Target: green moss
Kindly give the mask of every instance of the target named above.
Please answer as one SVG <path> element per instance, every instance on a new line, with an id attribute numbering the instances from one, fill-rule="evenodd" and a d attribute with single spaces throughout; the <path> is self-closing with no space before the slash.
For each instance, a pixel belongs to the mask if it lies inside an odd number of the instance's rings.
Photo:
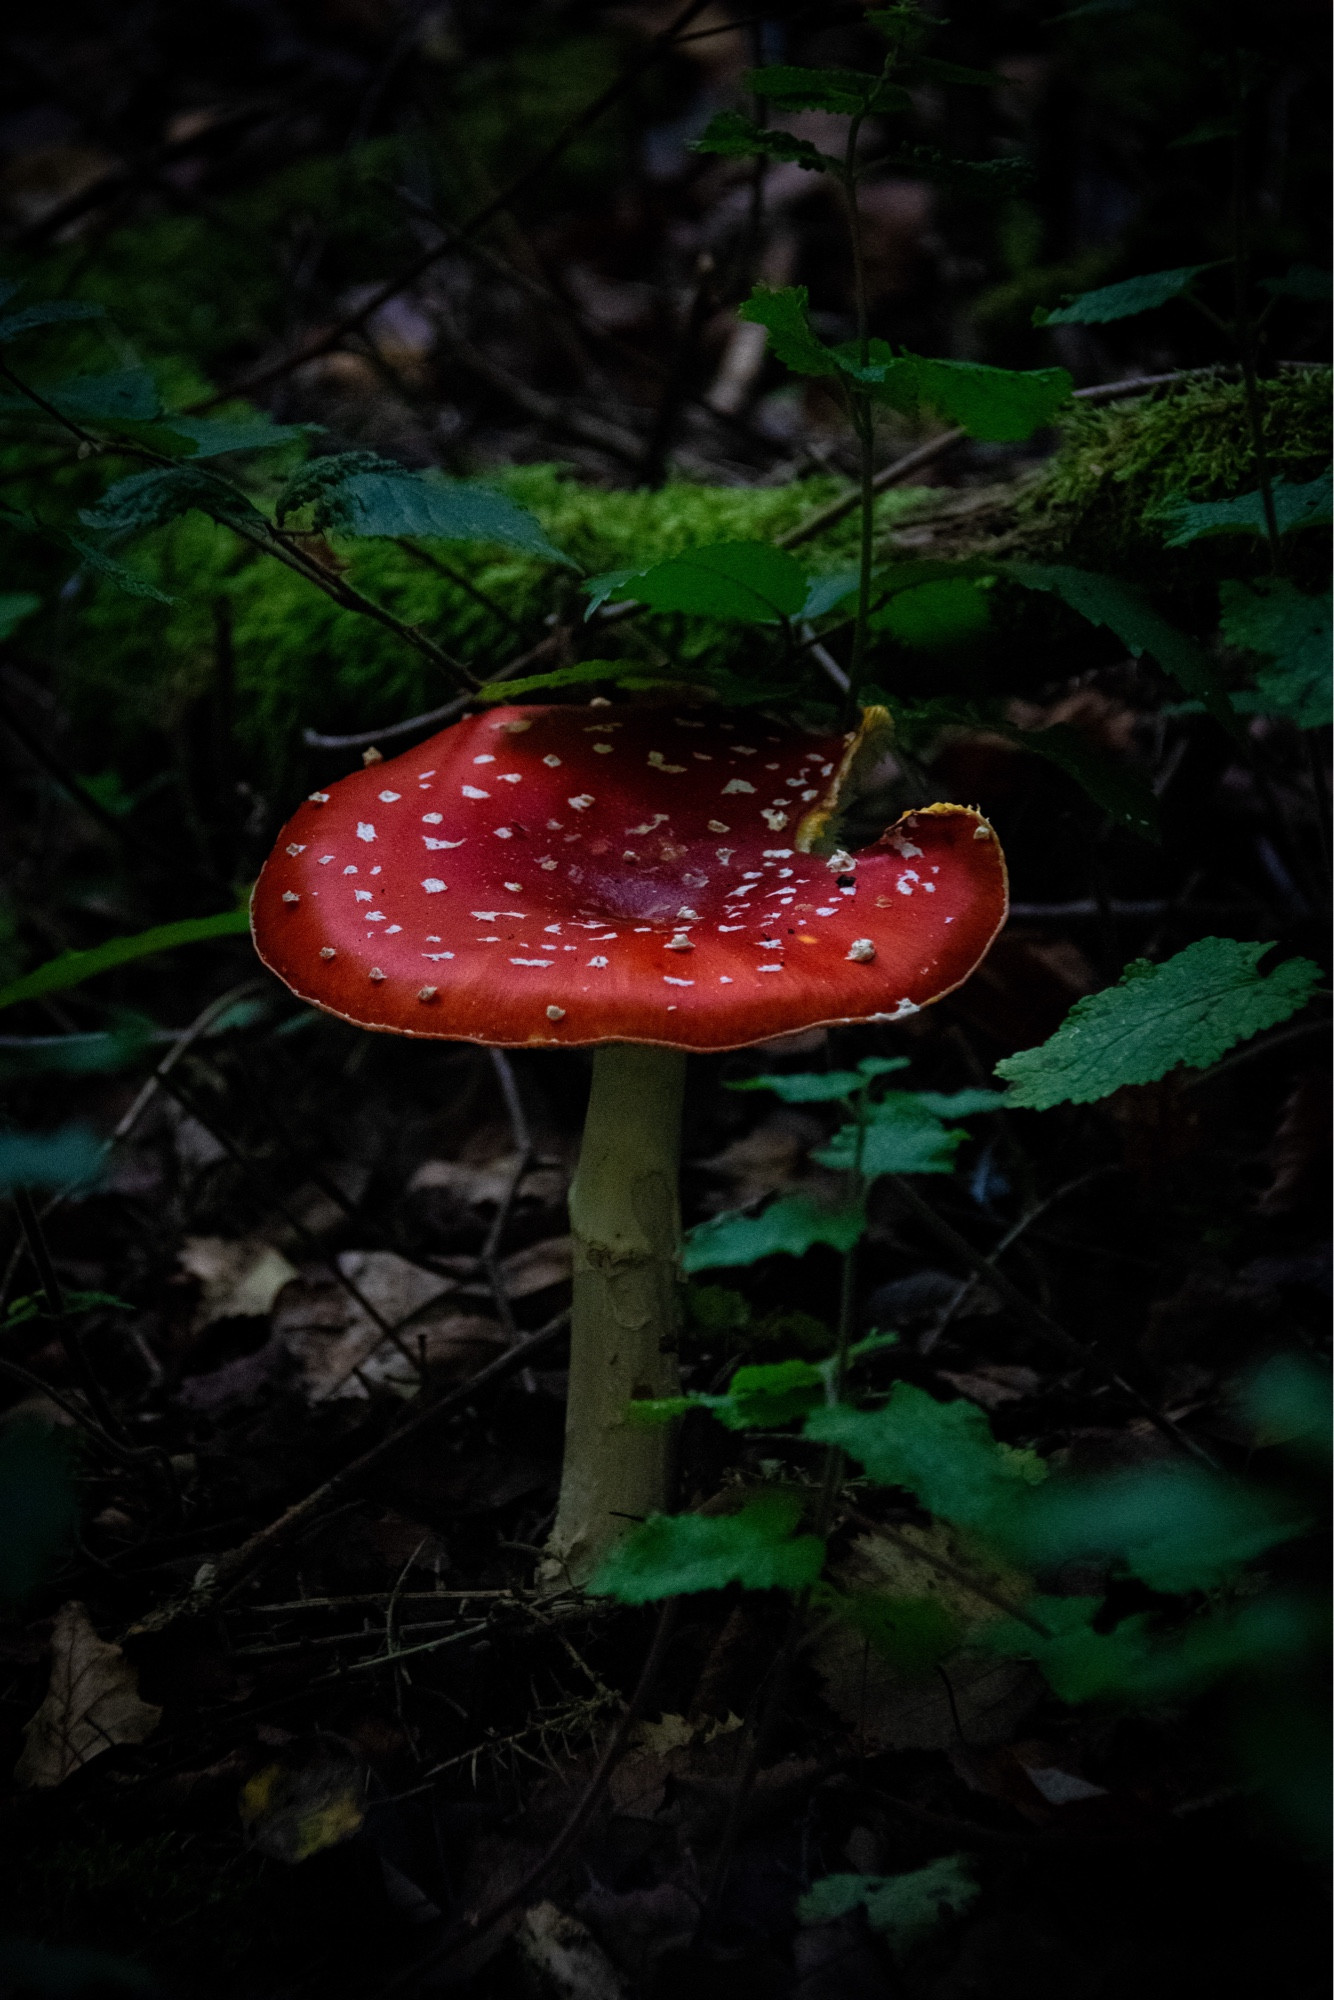
<path id="1" fill-rule="evenodd" d="M 1064 421 L 1062 445 L 1040 478 L 1020 497 L 1019 510 L 1023 538 L 1045 554 L 1124 573 L 1192 571 L 1199 560 L 1211 571 L 1236 565 L 1235 544 L 1204 544 L 1202 556 L 1186 563 L 1164 551 L 1162 535 L 1152 519 L 1153 511 L 1172 495 L 1211 501 L 1254 489 L 1258 478 L 1242 386 L 1238 380 L 1211 376 L 1186 381 L 1168 391 L 1106 406 L 1078 408 Z M 1294 480 L 1310 478 L 1331 460 L 1329 370 L 1289 370 L 1260 384 L 1265 436 L 1273 473 Z"/>
<path id="2" fill-rule="evenodd" d="M 227 531 L 195 513 L 134 545 L 124 557 L 178 601 L 169 607 L 128 598 L 107 584 L 85 580 L 86 599 L 66 639 L 65 696 L 84 736 L 96 741 L 99 764 L 125 761 L 137 773 L 153 743 L 171 735 L 198 702 L 210 698 L 217 672 L 217 606 L 225 600 L 231 621 L 237 743 L 251 775 L 266 788 L 287 789 L 304 761 L 299 740 L 303 725 L 338 733 L 395 721 L 441 702 L 452 691 L 426 662 L 392 633 L 339 607 L 304 580 L 270 560 L 254 556 Z M 610 493 L 571 480 L 556 466 L 531 466 L 496 475 L 496 482 L 534 511 L 552 537 L 591 575 L 706 541 L 777 537 L 839 491 L 839 482 L 822 477 L 775 489 L 717 488 L 675 482 L 656 492 Z M 492 670 L 519 649 L 512 631 L 453 582 L 417 564 L 395 544 L 360 541 L 341 548 L 355 584 L 480 672 Z M 556 606 L 579 612 L 577 578 L 532 560 L 448 549 L 445 557 L 534 636 Z M 750 640 L 745 633 L 697 621 L 642 620 L 638 629 L 687 659 L 725 659 Z M 810 550 L 813 570 L 849 559 L 856 527 L 848 521 Z M 886 496 L 881 509 L 885 524 L 921 496 L 911 491 Z M 644 644 L 625 627 L 616 645 Z"/>

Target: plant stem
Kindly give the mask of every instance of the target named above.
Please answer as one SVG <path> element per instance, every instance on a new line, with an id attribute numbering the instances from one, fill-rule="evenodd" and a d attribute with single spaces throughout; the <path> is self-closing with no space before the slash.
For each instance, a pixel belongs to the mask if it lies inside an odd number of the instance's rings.
<path id="1" fill-rule="evenodd" d="M 1234 51 L 1234 98 L 1236 125 L 1233 147 L 1233 175 L 1231 213 L 1233 245 L 1234 323 L 1233 331 L 1243 380 L 1247 418 L 1251 434 L 1272 570 L 1277 574 L 1281 565 L 1281 545 L 1255 365 L 1255 326 L 1250 307 L 1249 256 L 1249 184 L 1247 174 L 1245 100 L 1237 68 L 1237 56 Z"/>
<path id="2" fill-rule="evenodd" d="M 667 1507 L 672 1435 L 670 1431 L 632 1428 L 625 1421 L 625 1407 L 633 1399 L 670 1396 L 677 1386 L 675 1344 L 679 1238 L 678 1171 L 684 1053 L 644 1045 L 606 1044 L 594 1053 L 592 1087 L 578 1166 L 568 1199 L 574 1257 L 569 1386 L 561 1492 L 544 1575 L 553 1581 L 586 1582 L 606 1551 L 646 1515 Z"/>
<path id="3" fill-rule="evenodd" d="M 859 444 L 859 494 L 860 516 L 858 597 L 848 675 L 849 684 L 844 720 L 851 724 L 864 661 L 870 605 L 875 486 L 874 446 L 875 432 L 872 397 L 864 388 L 849 393 L 849 409 Z M 862 120 L 857 116 L 850 121 L 841 186 L 847 212 L 853 259 L 853 270 L 859 363 L 865 368 L 869 359 L 869 312 L 864 253 L 856 184 L 856 147 Z"/>

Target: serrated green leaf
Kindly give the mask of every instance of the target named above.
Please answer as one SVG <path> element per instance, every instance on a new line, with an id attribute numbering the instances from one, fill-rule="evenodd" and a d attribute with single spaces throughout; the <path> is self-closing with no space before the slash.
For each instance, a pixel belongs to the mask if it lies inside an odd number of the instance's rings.
<path id="1" fill-rule="evenodd" d="M 737 312 L 740 319 L 763 326 L 769 335 L 769 343 L 776 357 L 795 372 L 817 376 L 837 376 L 840 371 L 836 354 L 822 342 L 811 327 L 808 314 L 809 295 L 806 287 L 773 288 L 758 284 Z"/>
<path id="2" fill-rule="evenodd" d="M 140 366 L 92 375 L 71 377 L 42 389 L 43 397 L 68 416 L 89 421 L 150 421 L 158 415 L 161 406 L 157 385 L 150 371 Z M 26 407 L 30 412 L 34 407 L 28 399 L 17 396 L 4 402 L 6 408 Z"/>
<path id="3" fill-rule="evenodd" d="M 1269 1549 L 1301 1532 L 1308 1525 L 1289 1504 L 1253 1485 L 1244 1485 L 1191 1464 L 1173 1464 L 1087 1479 L 1054 1479 L 1035 1495 L 1019 1521 L 1011 1545 L 1026 1562 L 1040 1568 L 1100 1557 L 1113 1559 L 1155 1591 L 1175 1594 L 1216 1589 Z"/>
<path id="4" fill-rule="evenodd" d="M 864 1412 L 843 1403 L 814 1410 L 803 1428 L 807 1438 L 840 1447 L 863 1466 L 869 1477 L 881 1484 L 907 1487 L 929 1511 L 952 1524 L 999 1536 L 1009 1530 L 1019 1506 L 1030 1494 L 1034 1469 L 1041 1471 L 1041 1461 L 1031 1461 L 996 1444 L 983 1411 L 963 1399 L 940 1404 L 918 1387 L 899 1381 L 881 1409 Z"/>
<path id="5" fill-rule="evenodd" d="M 146 956 L 193 942 L 249 933 L 249 911 L 245 908 L 205 917 L 192 918 L 151 928 L 138 934 L 110 939 L 101 945 L 85 950 L 69 951 L 0 988 L 0 1009 L 77 985 L 103 972 Z"/>
<path id="6" fill-rule="evenodd" d="M 569 558 L 552 544 L 534 515 L 504 494 L 481 483 L 412 471 L 373 452 L 353 451 L 311 460 L 289 481 L 277 499 L 276 514 L 279 522 L 310 505 L 314 527 L 359 537 L 410 537 L 497 545 L 571 566 Z"/>
<path id="7" fill-rule="evenodd" d="M 126 595 L 166 605 L 177 603 L 177 599 L 163 592 L 147 578 L 129 566 L 119 561 L 95 544 L 73 533 L 68 533 L 65 538 L 81 559 L 82 565 L 108 580 Z"/>
<path id="8" fill-rule="evenodd" d="M 688 150 L 728 157 L 765 157 L 795 164 L 802 169 L 816 172 L 841 171 L 841 162 L 821 152 L 809 141 L 783 131 L 761 127 L 749 118 L 735 111 L 724 111 L 715 115 L 702 135 L 689 143 Z"/>
<path id="9" fill-rule="evenodd" d="M 0 1132 L 0 1197 L 9 1196 L 15 1188 L 63 1188 L 73 1184 L 87 1185 L 100 1176 L 105 1158 L 104 1148 L 96 1135 L 87 1125 L 71 1124 L 51 1133 Z"/>
<path id="10" fill-rule="evenodd" d="M 1266 578 L 1249 583 L 1227 578 L 1220 586 L 1221 628 L 1228 643 L 1271 658 L 1275 664 L 1256 673 L 1256 691 L 1262 711 L 1282 716 L 1304 728 L 1327 727 L 1334 718 L 1330 671 L 1332 632 L 1330 594 L 1311 598 L 1286 579 Z"/>
<path id="11" fill-rule="evenodd" d="M 820 1367 L 798 1358 L 772 1363 L 746 1365 L 735 1370 L 727 1395 L 697 1399 L 726 1427 L 736 1431 L 775 1427 L 805 1415 L 825 1399 L 824 1374 Z"/>
<path id="12" fill-rule="evenodd" d="M 32 616 L 41 606 L 41 599 L 31 592 L 0 593 L 0 640 L 8 639 L 28 617 Z"/>
<path id="13" fill-rule="evenodd" d="M 50 325 L 91 320 L 105 317 L 105 310 L 102 306 L 76 301 L 51 301 L 33 305 L 0 320 L 0 344 L 6 344 L 31 331 Z"/>
<path id="14" fill-rule="evenodd" d="M 92 508 L 80 510 L 80 520 L 87 526 L 104 533 L 120 535 L 158 527 L 196 508 L 222 522 L 262 528 L 268 525 L 258 510 L 242 495 L 217 478 L 186 464 L 131 475 L 113 484 Z"/>
<path id="15" fill-rule="evenodd" d="M 1152 515 L 1164 527 L 1166 548 L 1182 547 L 1200 539 L 1221 535 L 1247 534 L 1263 538 L 1267 533 L 1262 494 L 1257 490 L 1233 499 L 1214 502 L 1193 502 L 1182 499 L 1165 502 Z M 1334 495 L 1329 471 L 1302 485 L 1279 479 L 1273 482 L 1272 493 L 1277 526 L 1280 535 L 1310 527 L 1328 525 L 1334 516 Z"/>
<path id="16" fill-rule="evenodd" d="M 1273 296 L 1291 298 L 1313 303 L 1327 303 L 1334 294 L 1334 275 L 1329 271 L 1311 265 L 1294 263 L 1284 275 L 1260 280 L 1261 286 Z"/>
<path id="17" fill-rule="evenodd" d="M 869 1926 L 885 1938 L 896 1958 L 904 1956 L 949 1918 L 961 1915 L 981 1893 L 963 1854 L 940 1858 L 915 1871 L 896 1876 L 847 1874 L 822 1877 L 797 1903 L 798 1920 L 807 1925 L 831 1922 L 859 1907 L 864 1908 Z"/>
<path id="18" fill-rule="evenodd" d="M 1166 270 L 1126 280 L 1079 295 L 1066 305 L 1050 311 L 1039 308 L 1032 313 L 1034 326 L 1065 324 L 1102 324 L 1127 318 L 1154 310 L 1186 292 L 1197 277 L 1217 265 L 1206 263 Z"/>
<path id="19" fill-rule="evenodd" d="M 716 1518 L 695 1514 L 650 1517 L 605 1558 L 588 1587 L 590 1594 L 614 1597 L 624 1603 L 639 1604 L 674 1596 L 718 1589 L 738 1581 L 749 1588 L 799 1590 L 816 1582 L 823 1567 L 825 1544 L 817 1535 L 793 1535 L 805 1505 L 799 1496 L 771 1492 L 752 1499 L 738 1514 Z"/>
<path id="20" fill-rule="evenodd" d="M 906 111 L 912 107 L 908 92 L 876 73 L 837 68 L 817 69 L 781 64 L 751 70 L 746 77 L 746 89 L 781 110 L 819 109 L 840 116 L 854 117 Z"/>
<path id="21" fill-rule="evenodd" d="M 871 340 L 869 363 L 861 363 L 856 343 L 849 343 L 833 351 L 843 373 L 867 387 L 877 400 L 908 414 L 926 406 L 978 439 L 989 441 L 1021 441 L 1051 422 L 1073 392 L 1073 379 L 1063 367 L 1021 372 L 977 363 L 894 354 L 885 341 Z"/>
<path id="22" fill-rule="evenodd" d="M 891 1173 L 947 1173 L 952 1171 L 955 1154 L 968 1135 L 962 1131 L 950 1131 L 917 1093 L 890 1092 L 873 1108 L 861 1145 L 861 1170 L 868 1179 Z M 852 1171 L 857 1159 L 857 1125 L 848 1123 L 839 1129 L 825 1147 L 811 1155 L 816 1163 L 842 1171 Z"/>
<path id="23" fill-rule="evenodd" d="M 702 1270 L 744 1266 L 774 1254 L 801 1255 L 818 1243 L 846 1252 L 861 1236 L 865 1219 L 859 1209 L 830 1209 L 801 1194 L 782 1197 L 756 1216 L 732 1212 L 717 1216 L 686 1232 L 681 1266 L 688 1276 Z"/>
<path id="24" fill-rule="evenodd" d="M 1136 658 L 1146 651 L 1191 694 L 1197 697 L 1224 727 L 1236 729 L 1235 713 L 1205 650 L 1159 615 L 1132 585 L 1115 578 L 1069 566 L 1002 563 L 999 572 L 1024 588 L 1054 594 L 1091 624 L 1110 628 Z"/>
<path id="25" fill-rule="evenodd" d="M 1017 1108 L 1044 1110 L 1062 1102 L 1084 1103 L 1096 1101 L 1127 1085 L 1154 1082 L 1178 1066 L 1207 1068 L 1235 1044 L 1285 1020 L 1305 1005 L 1320 977 L 1319 967 L 1305 958 L 1288 959 L 1264 975 L 1256 969 L 1272 945 L 1211 937 L 1196 942 L 1160 966 L 1140 959 L 1128 965 L 1117 985 L 1078 1001 L 1062 1025 L 1044 1045 L 1002 1059 L 995 1072 L 1011 1085 L 1007 1103 Z"/>
<path id="26" fill-rule="evenodd" d="M 990 625 L 990 611 L 987 590 L 969 579 L 950 579 L 920 584 L 897 592 L 871 617 L 870 625 L 913 649 L 929 652 L 943 650 L 977 639 Z"/>
<path id="27" fill-rule="evenodd" d="M 678 612 L 749 623 L 773 623 L 799 614 L 807 596 L 808 580 L 801 565 L 784 551 L 766 543 L 736 541 L 689 549 L 618 581 L 606 595 L 638 601 L 656 612 Z M 598 591 L 608 579 L 596 579 Z"/>

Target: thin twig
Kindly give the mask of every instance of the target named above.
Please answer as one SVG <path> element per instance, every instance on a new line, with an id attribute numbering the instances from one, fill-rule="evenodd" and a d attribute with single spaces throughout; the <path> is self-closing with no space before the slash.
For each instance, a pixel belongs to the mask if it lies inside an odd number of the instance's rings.
<path id="1" fill-rule="evenodd" d="M 455 698 L 440 707 L 400 722 L 343 735 L 326 735 L 309 728 L 303 729 L 302 738 L 307 747 L 324 750 L 364 748 L 418 733 L 424 729 L 450 722 L 475 701 L 474 694 L 466 694 Z M 488 681 L 493 683 L 516 677 L 526 668 L 534 665 L 561 647 L 563 635 L 553 632 L 527 652 L 489 674 Z"/>

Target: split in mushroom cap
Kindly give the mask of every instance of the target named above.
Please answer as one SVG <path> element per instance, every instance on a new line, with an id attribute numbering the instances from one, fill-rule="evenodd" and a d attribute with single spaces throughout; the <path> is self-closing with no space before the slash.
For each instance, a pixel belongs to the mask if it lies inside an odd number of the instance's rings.
<path id="1" fill-rule="evenodd" d="M 403 756 L 377 763 L 310 796 L 285 828 L 256 885 L 251 916 L 259 956 L 304 1000 L 369 1029 L 506 1046 L 641 1042 L 682 1049 L 727 1050 L 811 1025 L 904 1018 L 959 985 L 979 963 L 1006 917 L 1004 857 L 989 825 L 974 809 L 938 803 L 907 815 L 854 857 L 825 857 L 801 848 L 830 825 L 851 741 L 741 715 L 600 706 L 497 709 L 454 725 Z"/>

